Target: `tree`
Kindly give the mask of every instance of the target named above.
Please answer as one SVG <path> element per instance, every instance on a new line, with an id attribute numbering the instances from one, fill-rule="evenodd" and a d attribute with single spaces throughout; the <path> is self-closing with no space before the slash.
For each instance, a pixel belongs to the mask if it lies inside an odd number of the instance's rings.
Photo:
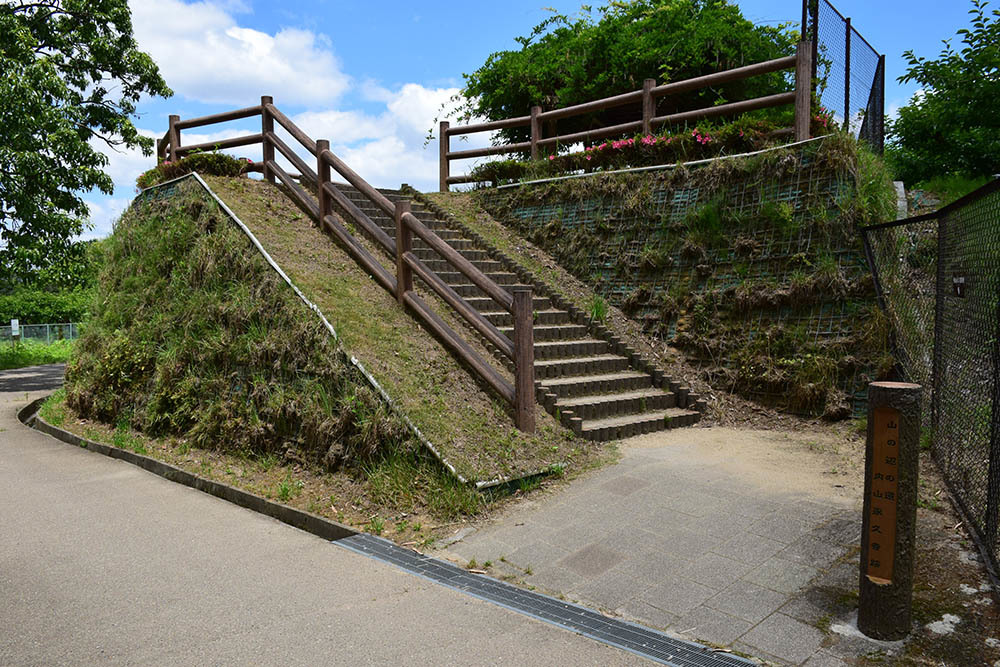
<path id="1" fill-rule="evenodd" d="M 493 53 L 479 69 L 465 76 L 465 114 L 495 120 L 526 115 L 534 104 L 549 110 L 640 89 L 645 78 L 655 78 L 662 84 L 793 54 L 798 35 L 784 26 L 753 26 L 729 0 L 616 0 L 597 10 L 599 18 L 595 21 L 588 5 L 575 20 L 557 13 L 535 27 L 528 36 L 516 38 L 522 49 Z M 791 90 L 791 80 L 781 72 L 690 93 L 660 99 L 658 114 Z M 582 119 L 560 121 L 560 134 L 616 123 L 618 115 L 629 114 L 632 121 L 638 110 L 625 107 Z M 526 128 L 517 128 L 504 131 L 504 141 L 523 141 L 528 137 Z"/>
<path id="2" fill-rule="evenodd" d="M 982 0 L 973 0 L 971 28 L 958 30 L 963 47 L 956 52 L 948 39 L 937 60 L 929 60 L 915 56 L 911 50 L 903 54 L 909 65 L 907 72 L 898 79 L 903 83 L 915 82 L 922 88 L 887 126 L 887 155 L 899 178 L 910 183 L 950 174 L 959 174 L 973 177 L 991 175 L 1000 171 L 1000 117 L 997 113 L 1000 87 L 1000 9 L 986 13 L 987 3 Z"/>
<path id="3" fill-rule="evenodd" d="M 130 119 L 142 94 L 168 96 L 172 94 L 151 58 L 137 48 L 132 29 L 131 16 L 126 0 L 5 0 L 0 3 L 0 217 L 0 291 L 16 285 L 32 284 L 39 274 L 76 253 L 72 239 L 84 229 L 88 208 L 79 193 L 96 189 L 108 194 L 113 192 L 112 180 L 103 170 L 109 161 L 97 148 L 100 142 L 112 147 L 138 148 L 149 155 L 154 141 L 140 135 Z"/>

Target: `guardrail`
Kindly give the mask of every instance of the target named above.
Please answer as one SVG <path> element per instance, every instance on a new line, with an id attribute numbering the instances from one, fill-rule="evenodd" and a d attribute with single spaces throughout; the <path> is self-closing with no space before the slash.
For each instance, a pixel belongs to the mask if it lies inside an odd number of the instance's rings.
<path id="1" fill-rule="evenodd" d="M 266 180 L 285 186 L 288 195 L 321 227 L 338 239 L 350 256 L 403 306 L 408 306 L 449 349 L 514 408 L 516 427 L 525 432 L 535 431 L 535 405 L 532 288 L 516 286 L 508 293 L 412 214 L 409 201 L 393 202 L 363 179 L 330 150 L 329 140 L 313 140 L 274 105 L 271 96 L 262 96 L 261 105 L 187 120 L 171 114 L 167 133 L 157 142 L 158 160 L 176 160 L 193 151 L 230 148 L 262 143 L 263 157 L 260 168 Z M 490 322 L 412 252 L 414 235 L 422 240 L 514 318 L 513 341 Z M 414 274 L 475 330 L 514 362 L 513 384 L 479 354 L 470 344 L 438 315 L 414 289 Z M 251 117 L 261 115 L 261 133 L 208 143 L 183 146 L 181 140 L 181 130 Z M 334 170 L 381 211 L 395 219 L 396 233 L 393 239 L 339 189 L 330 177 Z M 387 269 L 333 214 L 333 204 L 395 262 L 394 270 Z M 315 159 L 315 170 L 275 133 L 275 121 Z M 275 161 L 277 151 L 299 170 L 299 183 Z M 300 185 L 303 181 L 316 187 L 316 200 Z"/>
<path id="2" fill-rule="evenodd" d="M 794 135 L 796 142 L 809 139 L 811 115 L 811 90 L 813 47 L 810 41 L 802 41 L 797 45 L 796 55 L 772 60 L 694 78 L 657 86 L 655 79 L 645 79 L 643 89 L 546 112 L 539 106 L 532 107 L 529 115 L 484 123 L 452 127 L 448 121 L 441 121 L 439 128 L 439 189 L 445 193 L 451 184 L 475 182 L 471 176 L 450 176 L 450 161 L 502 154 L 530 152 L 531 159 L 538 159 L 540 147 L 589 141 L 634 132 L 651 133 L 653 128 L 697 119 L 734 114 L 791 104 L 795 105 Z M 795 72 L 795 91 L 655 117 L 656 100 L 661 97 L 793 68 Z M 634 121 L 587 131 L 551 137 L 543 137 L 542 122 L 590 113 L 641 101 L 643 117 Z M 517 127 L 531 127 L 531 141 L 467 150 L 451 151 L 450 137 L 502 130 Z"/>

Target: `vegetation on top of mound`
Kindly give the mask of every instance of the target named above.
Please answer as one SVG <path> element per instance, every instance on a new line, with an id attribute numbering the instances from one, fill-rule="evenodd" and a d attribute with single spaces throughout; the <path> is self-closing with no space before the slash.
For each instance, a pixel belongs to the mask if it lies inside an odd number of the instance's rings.
<path id="1" fill-rule="evenodd" d="M 756 113 L 746 114 L 735 120 L 723 123 L 701 122 L 694 126 L 686 125 L 658 133 L 592 143 L 581 151 L 560 154 L 558 146 L 555 153 L 536 160 L 493 160 L 476 166 L 468 174 L 478 182 L 489 182 L 494 186 L 505 183 L 541 179 L 575 173 L 585 173 L 688 162 L 756 151 L 777 146 L 786 141 L 773 134 L 777 130 L 791 126 L 793 121 L 793 110 L 786 110 L 765 118 Z M 821 110 L 812 120 L 812 137 L 825 136 L 836 130 L 831 111 Z"/>
<path id="2" fill-rule="evenodd" d="M 227 154 L 216 152 L 207 152 L 203 153 L 194 153 L 175 161 L 166 160 L 140 175 L 136 180 L 137 188 L 142 189 L 179 177 L 192 172 L 197 172 L 203 175 L 236 176 L 244 172 L 251 163 L 248 159 L 242 158 L 238 159 Z"/>
<path id="3" fill-rule="evenodd" d="M 177 193 L 168 199 L 138 201 L 122 216 L 108 242 L 94 311 L 66 373 L 66 403 L 83 417 L 111 424 L 123 423 L 151 435 L 183 435 L 198 447 L 266 456 L 293 450 L 300 458 L 332 468 L 369 461 L 407 437 L 404 429 L 367 386 L 357 382 L 339 358 L 329 332 L 253 249 L 250 242 L 193 181 L 179 184 Z"/>

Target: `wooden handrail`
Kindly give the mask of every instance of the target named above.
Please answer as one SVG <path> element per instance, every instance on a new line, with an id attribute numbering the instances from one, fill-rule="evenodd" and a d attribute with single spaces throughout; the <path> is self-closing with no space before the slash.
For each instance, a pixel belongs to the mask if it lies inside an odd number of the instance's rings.
<path id="1" fill-rule="evenodd" d="M 262 110 L 262 106 L 258 105 L 236 110 L 198 117 L 181 121 L 174 125 L 179 130 L 187 129 L 226 122 L 245 118 L 260 115 Z"/>
<path id="2" fill-rule="evenodd" d="M 655 86 L 655 80 L 646 80 L 642 89 L 557 109 L 542 111 L 540 107 L 531 108 L 531 115 L 451 128 L 447 122 L 442 122 L 439 134 L 440 149 L 439 190 L 448 191 L 450 184 L 472 182 L 476 179 L 450 176 L 450 161 L 504 154 L 530 152 L 532 159 L 539 159 L 541 147 L 588 141 L 639 131 L 649 133 L 653 126 L 737 113 L 795 103 L 797 141 L 809 138 L 810 99 L 803 97 L 801 80 L 811 75 L 811 42 L 800 42 L 795 55 L 769 60 L 689 79 Z M 784 93 L 662 116 L 654 118 L 656 98 L 731 82 L 788 69 L 796 69 L 796 92 Z M 542 123 L 641 102 L 641 120 L 553 137 L 542 137 Z M 450 150 L 450 137 L 524 126 L 531 126 L 531 141 L 459 151 Z M 802 64 L 810 64 L 808 74 Z"/>
<path id="3" fill-rule="evenodd" d="M 171 114 L 167 133 L 156 142 L 158 160 L 174 159 L 196 150 L 227 148 L 261 143 L 264 157 L 257 167 L 268 181 L 281 183 L 289 197 L 326 231 L 339 240 L 350 256 L 381 285 L 421 320 L 455 355 L 513 406 L 517 428 L 532 433 L 535 427 L 533 329 L 530 288 L 519 287 L 509 294 L 411 213 L 408 202 L 393 202 L 363 179 L 330 150 L 328 141 L 312 139 L 274 105 L 270 97 L 263 95 L 259 106 L 185 120 Z M 505 335 L 412 252 L 412 235 L 421 239 L 452 266 L 514 317 L 514 340 Z M 413 273 L 418 277 L 479 334 L 504 355 L 514 361 L 515 381 L 513 385 L 488 363 L 413 290 Z M 181 144 L 181 129 L 246 118 L 255 115 L 261 115 L 261 133 L 187 146 Z M 389 236 L 330 180 L 331 170 L 336 171 L 380 210 L 396 219 L 396 239 Z M 334 204 L 396 261 L 396 275 L 385 268 L 331 212 Z M 275 121 L 317 159 L 315 170 L 273 130 Z M 317 201 L 275 161 L 275 150 L 300 171 L 299 180 L 317 185 Z M 509 127 L 521 119 L 500 122 Z"/>

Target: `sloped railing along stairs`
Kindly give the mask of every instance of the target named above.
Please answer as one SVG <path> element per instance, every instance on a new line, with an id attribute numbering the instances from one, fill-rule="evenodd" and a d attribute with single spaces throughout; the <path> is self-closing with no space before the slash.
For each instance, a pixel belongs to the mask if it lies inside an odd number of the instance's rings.
<path id="1" fill-rule="evenodd" d="M 258 106 L 186 120 L 171 115 L 169 130 L 158 143 L 158 158 L 176 160 L 192 152 L 262 144 L 264 157 L 258 169 L 267 181 L 285 186 L 288 196 L 324 230 L 334 236 L 356 262 L 425 324 L 466 366 L 513 406 L 516 426 L 527 433 L 535 430 L 535 398 L 566 427 L 587 439 L 606 440 L 695 423 L 700 414 L 685 407 L 705 404 L 679 383 L 657 371 L 603 332 L 605 339 L 598 338 L 570 307 L 555 307 L 554 296 L 536 296 L 506 260 L 480 238 L 420 204 L 412 204 L 400 191 L 374 189 L 329 149 L 329 141 L 311 139 L 265 96 Z M 495 357 L 514 375 L 513 384 L 452 327 L 414 290 L 414 275 L 480 335 Z M 262 116 L 262 132 L 206 144 L 181 145 L 181 130 L 256 116 Z M 275 121 L 317 160 L 313 169 L 275 131 Z M 383 251 L 391 268 L 387 268 L 343 223 L 334 210 Z M 293 177 L 276 162 L 276 149 L 301 173 Z M 347 185 L 332 182 L 332 170 L 347 180 Z M 316 189 L 315 199 L 301 183 Z"/>

